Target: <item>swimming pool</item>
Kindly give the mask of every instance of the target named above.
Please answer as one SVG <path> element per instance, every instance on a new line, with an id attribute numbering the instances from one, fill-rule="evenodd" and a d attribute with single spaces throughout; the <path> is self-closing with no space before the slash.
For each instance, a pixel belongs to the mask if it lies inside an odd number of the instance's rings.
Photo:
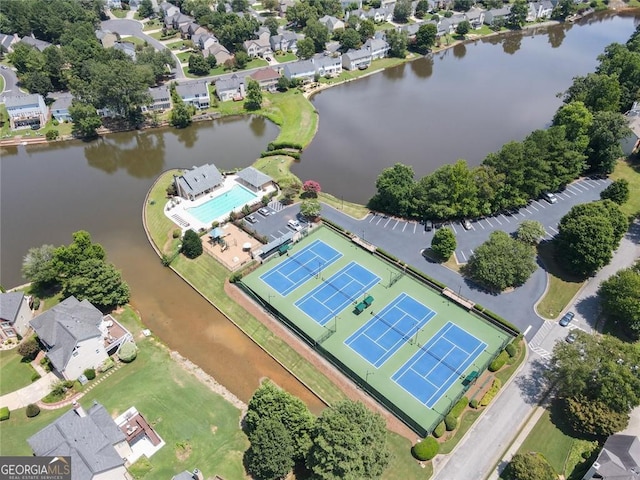
<path id="1" fill-rule="evenodd" d="M 231 211 L 236 209 L 253 200 L 259 198 L 253 192 L 240 185 L 234 185 L 232 189 L 209 200 L 201 205 L 187 209 L 187 211 L 202 223 L 208 224 L 221 217 L 228 215 Z"/>

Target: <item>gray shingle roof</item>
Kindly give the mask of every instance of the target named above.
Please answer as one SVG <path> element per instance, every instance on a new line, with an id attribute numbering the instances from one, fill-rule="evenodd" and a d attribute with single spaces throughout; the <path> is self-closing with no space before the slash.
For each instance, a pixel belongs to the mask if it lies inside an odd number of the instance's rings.
<path id="1" fill-rule="evenodd" d="M 24 296 L 23 292 L 0 293 L 0 319 L 7 321 L 13 324 L 19 312 L 22 301 Z"/>
<path id="2" fill-rule="evenodd" d="M 236 91 L 244 81 L 243 78 L 235 74 L 234 74 L 229 77 L 225 78 L 218 78 L 215 82 L 215 86 L 218 93 L 230 90 Z"/>
<path id="3" fill-rule="evenodd" d="M 31 106 L 35 106 L 39 105 L 39 94 L 30 94 L 26 95 L 22 95 L 8 96 L 5 99 L 5 105 L 7 109 L 13 108 L 17 108 Z"/>
<path id="4" fill-rule="evenodd" d="M 42 51 L 52 45 L 51 43 L 31 37 L 26 36 L 28 37 L 23 37 L 20 41 L 26 44 L 34 47 L 41 51 Z"/>
<path id="5" fill-rule="evenodd" d="M 197 196 L 208 190 L 213 188 L 221 184 L 223 180 L 222 176 L 215 165 L 206 164 L 199 167 L 194 167 L 193 169 L 186 172 L 181 176 L 176 178 L 182 190 L 190 195 Z"/>
<path id="6" fill-rule="evenodd" d="M 64 110 L 68 109 L 71 105 L 73 100 L 73 96 L 71 95 L 63 95 L 55 100 L 51 105 L 51 107 L 50 107 L 52 111 L 59 110 Z"/>
<path id="7" fill-rule="evenodd" d="M 614 478 L 617 480 L 636 480 L 640 479 L 640 439 L 636 436 L 616 434 L 609 437 L 606 442 L 597 460 L 598 465 L 597 472 L 605 478 Z"/>
<path id="8" fill-rule="evenodd" d="M 201 96 L 208 96 L 208 91 L 206 83 L 199 82 L 197 83 L 180 84 L 176 85 L 176 91 L 179 96 L 187 98 L 193 98 L 198 94 Z"/>
<path id="9" fill-rule="evenodd" d="M 254 186 L 255 188 L 259 188 L 263 185 L 267 183 L 273 181 L 271 177 L 258 170 L 253 167 L 248 167 L 238 172 L 238 177 L 250 185 Z"/>
<path id="10" fill-rule="evenodd" d="M 160 87 L 155 87 L 149 88 L 149 93 L 154 101 L 158 100 L 169 99 L 170 96 L 168 88 L 164 86 L 158 86 Z"/>
<path id="11" fill-rule="evenodd" d="M 44 456 L 71 456 L 72 468 L 72 480 L 89 480 L 95 475 L 122 466 L 125 462 L 118 454 L 113 445 L 126 439 L 123 434 L 101 404 L 94 404 L 83 417 L 73 409 L 67 412 L 27 440 L 35 455 Z"/>
<path id="12" fill-rule="evenodd" d="M 285 65 L 285 69 L 289 72 L 290 75 L 295 75 L 306 74 L 311 72 L 315 72 L 315 67 L 313 63 L 309 60 L 303 60 L 301 61 L 293 62 Z"/>
<path id="13" fill-rule="evenodd" d="M 371 57 L 371 53 L 368 49 L 364 48 L 359 48 L 361 49 L 354 50 L 350 50 L 344 54 L 344 55 L 352 61 L 363 59 L 369 57 Z"/>
<path id="14" fill-rule="evenodd" d="M 56 369 L 60 371 L 64 370 L 78 342 L 87 339 L 102 336 L 98 327 L 102 321 L 103 315 L 99 310 L 86 300 L 79 302 L 75 297 L 71 296 L 56 306 L 34 318 L 30 323 L 40 338 L 50 347 L 47 355 Z"/>

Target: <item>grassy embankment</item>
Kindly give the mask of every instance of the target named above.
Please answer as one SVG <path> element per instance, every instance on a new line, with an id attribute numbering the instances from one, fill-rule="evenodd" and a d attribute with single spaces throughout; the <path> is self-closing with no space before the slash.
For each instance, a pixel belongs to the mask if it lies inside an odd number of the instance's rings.
<path id="1" fill-rule="evenodd" d="M 240 306 L 227 297 L 224 291 L 224 285 L 230 272 L 209 255 L 203 255 L 195 260 L 189 260 L 180 255 L 172 264 L 176 271 L 191 282 L 207 299 L 214 301 L 217 307 L 228 316 L 258 344 L 304 382 L 315 392 L 331 404 L 346 398 L 341 390 L 298 353 Z M 177 240 L 171 239 L 170 233 L 175 227 L 163 213 L 167 185 L 172 180 L 171 172 L 166 172 L 156 183 L 151 191 L 145 208 L 147 229 L 155 245 L 163 252 L 173 252 L 177 246 Z M 395 475 L 402 471 L 402 478 L 427 478 L 426 473 L 412 458 L 410 454 L 411 443 L 406 439 L 393 433 L 388 433 L 389 443 L 392 453 L 392 465 L 387 471 L 384 478 L 399 478 Z M 271 168 L 276 168 L 276 164 L 272 161 Z"/>
<path id="2" fill-rule="evenodd" d="M 95 400 L 105 405 L 111 415 L 116 416 L 133 405 L 140 411 L 167 444 L 149 460 L 139 460 L 129 469 L 135 478 L 166 479 L 183 470 L 192 471 L 195 465 L 209 478 L 219 475 L 226 479 L 245 479 L 242 456 L 249 443 L 239 426 L 240 411 L 181 367 L 155 339 L 140 337 L 141 325 L 137 316 L 127 307 L 119 317 L 135 336 L 139 351 L 135 361 L 122 367 L 87 393 L 79 402 L 88 409 Z M 67 411 L 70 407 L 54 410 L 42 410 L 37 417 L 30 419 L 26 417 L 24 409 L 12 411 L 10 420 L 3 422 L 0 437 L 3 455 L 31 455 L 26 439 Z M 183 408 L 186 397 L 190 406 L 195 408 Z"/>

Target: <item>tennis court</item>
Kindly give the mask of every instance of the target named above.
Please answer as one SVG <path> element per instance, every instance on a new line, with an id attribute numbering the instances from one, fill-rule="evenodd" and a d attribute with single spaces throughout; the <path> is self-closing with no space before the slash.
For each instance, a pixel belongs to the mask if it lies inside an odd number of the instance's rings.
<path id="1" fill-rule="evenodd" d="M 351 262 L 310 292 L 295 302 L 296 306 L 320 325 L 324 325 L 331 319 L 343 310 L 380 281 L 380 277 L 374 274 L 367 269 L 355 262 Z"/>
<path id="2" fill-rule="evenodd" d="M 412 337 L 437 313 L 403 292 L 382 310 L 361 327 L 345 341 L 348 346 L 374 366 L 378 368 L 404 344 L 412 339 Z"/>
<path id="3" fill-rule="evenodd" d="M 314 276 L 319 276 L 322 269 L 330 265 L 340 258 L 342 254 L 321 240 L 316 240 L 288 258 L 283 262 L 260 276 L 261 280 L 263 281 L 278 293 L 284 297 Z"/>
<path id="4" fill-rule="evenodd" d="M 460 327 L 450 322 L 436 333 L 427 344 L 422 346 L 391 378 L 413 396 L 428 407 L 432 408 L 451 385 L 462 377 L 466 368 L 470 366 L 487 345 Z"/>

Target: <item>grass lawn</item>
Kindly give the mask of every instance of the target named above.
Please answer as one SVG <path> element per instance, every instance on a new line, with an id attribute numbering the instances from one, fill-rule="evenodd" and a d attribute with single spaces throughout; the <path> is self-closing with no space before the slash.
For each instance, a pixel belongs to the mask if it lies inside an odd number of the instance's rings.
<path id="1" fill-rule="evenodd" d="M 640 214 L 640 162 L 636 159 L 635 161 L 627 160 L 621 160 L 617 163 L 613 173 L 611 175 L 611 180 L 625 179 L 629 182 L 630 192 L 629 200 L 621 206 L 621 209 L 626 216 L 634 216 Z"/>
<path id="2" fill-rule="evenodd" d="M 375 26 L 375 31 L 381 31 L 394 29 L 395 27 L 394 25 L 388 22 L 384 22 L 382 23 L 376 23 Z"/>
<path id="3" fill-rule="evenodd" d="M 469 38 L 473 38 L 476 36 L 482 36 L 490 34 L 495 32 L 488 26 L 483 24 L 481 28 L 479 29 L 474 29 L 469 32 L 468 36 Z"/>
<path id="4" fill-rule="evenodd" d="M 301 183 L 297 176 L 292 173 L 289 168 L 294 159 L 287 156 L 279 155 L 277 156 L 273 156 L 260 158 L 255 161 L 252 166 L 268 175 L 280 184 L 290 184 L 294 182 Z"/>
<path id="5" fill-rule="evenodd" d="M 120 19 L 124 19 L 126 17 L 127 13 L 127 11 L 120 9 L 112 9 L 111 12 L 114 16 Z"/>
<path id="6" fill-rule="evenodd" d="M 433 473 L 433 468 L 431 462 L 426 463 L 425 469 L 413 458 L 410 451 L 412 446 L 410 441 L 403 437 L 394 433 L 388 432 L 387 437 L 387 442 L 391 454 L 389 464 L 381 478 L 384 480 L 394 480 L 401 479 L 405 480 L 416 479 L 427 479 L 431 477 Z"/>
<path id="7" fill-rule="evenodd" d="M 189 52 L 184 52 L 175 54 L 178 59 L 179 59 L 181 63 L 188 63 L 189 59 L 190 56 L 196 52 L 192 51 L 187 51 Z"/>
<path id="8" fill-rule="evenodd" d="M 168 40 L 173 38 L 177 38 L 179 37 L 179 33 L 177 32 L 172 35 L 165 37 L 163 36 L 162 29 L 158 31 L 147 34 L 151 37 L 157 40 Z"/>
<path id="9" fill-rule="evenodd" d="M 290 52 L 286 52 L 288 53 L 279 54 L 275 54 L 274 56 L 275 60 L 279 62 L 280 63 L 291 61 L 293 61 L 297 59 L 296 55 Z"/>
<path id="10" fill-rule="evenodd" d="M 537 313 L 546 318 L 553 319 L 557 318 L 558 316 L 570 302 L 584 284 L 584 280 L 579 279 L 571 276 L 562 271 L 555 258 L 555 248 L 553 242 L 544 242 L 539 245 L 538 249 L 538 253 L 549 275 L 549 286 L 545 295 L 536 307 Z"/>
<path id="11" fill-rule="evenodd" d="M 369 68 L 365 70 L 359 70 L 349 71 L 345 70 L 337 77 L 328 79 L 322 78 L 318 81 L 321 83 L 332 84 L 361 77 L 383 69 L 389 68 L 406 62 L 406 59 L 394 58 L 384 58 L 382 59 L 374 60 Z"/>
<path id="12" fill-rule="evenodd" d="M 147 462 L 135 463 L 133 470 L 137 473 L 136 478 L 166 479 L 183 470 L 193 470 L 195 465 L 202 470 L 208 478 L 218 474 L 226 479 L 245 479 L 241 456 L 249 443 L 239 427 L 240 411 L 183 370 L 179 365 L 170 358 L 168 352 L 151 339 L 145 339 L 138 342 L 139 352 L 135 361 L 123 367 L 88 393 L 80 402 L 87 409 L 95 399 L 104 404 L 113 417 L 133 405 L 139 410 L 165 441 L 166 445 Z M 64 408 L 53 411 L 43 411 L 35 419 L 27 419 L 23 409 L 13 412 L 10 421 L 3 422 L 0 434 L 3 455 L 30 455 L 30 451 L 26 439 L 69 408 Z M 185 408 L 185 397 L 190 408 Z"/>
<path id="13" fill-rule="evenodd" d="M 35 371 L 30 364 L 22 361 L 22 357 L 17 353 L 17 349 L 0 351 L 0 395 L 6 394 L 27 386 L 31 384 L 31 377 Z"/>
<path id="14" fill-rule="evenodd" d="M 141 45 L 143 46 L 147 44 L 147 41 L 143 39 L 133 36 L 129 36 L 125 37 L 121 37 L 124 42 L 132 43 L 135 45 Z"/>
<path id="15" fill-rule="evenodd" d="M 161 23 L 157 20 L 148 20 L 150 21 L 144 23 L 143 30 L 144 31 L 154 30 L 157 29 L 161 29 L 162 27 Z"/>
<path id="16" fill-rule="evenodd" d="M 175 41 L 177 42 L 173 42 L 166 45 L 169 49 L 174 50 L 179 50 L 185 48 L 186 48 L 185 43 L 184 41 Z"/>
<path id="17" fill-rule="evenodd" d="M 369 212 L 369 210 L 366 206 L 346 201 L 343 200 L 325 192 L 321 192 L 319 195 L 319 200 L 328 204 L 348 215 L 358 219 L 364 218 Z"/>
<path id="18" fill-rule="evenodd" d="M 0 75 L 0 92 L 4 91 L 5 84 L 4 77 Z"/>

